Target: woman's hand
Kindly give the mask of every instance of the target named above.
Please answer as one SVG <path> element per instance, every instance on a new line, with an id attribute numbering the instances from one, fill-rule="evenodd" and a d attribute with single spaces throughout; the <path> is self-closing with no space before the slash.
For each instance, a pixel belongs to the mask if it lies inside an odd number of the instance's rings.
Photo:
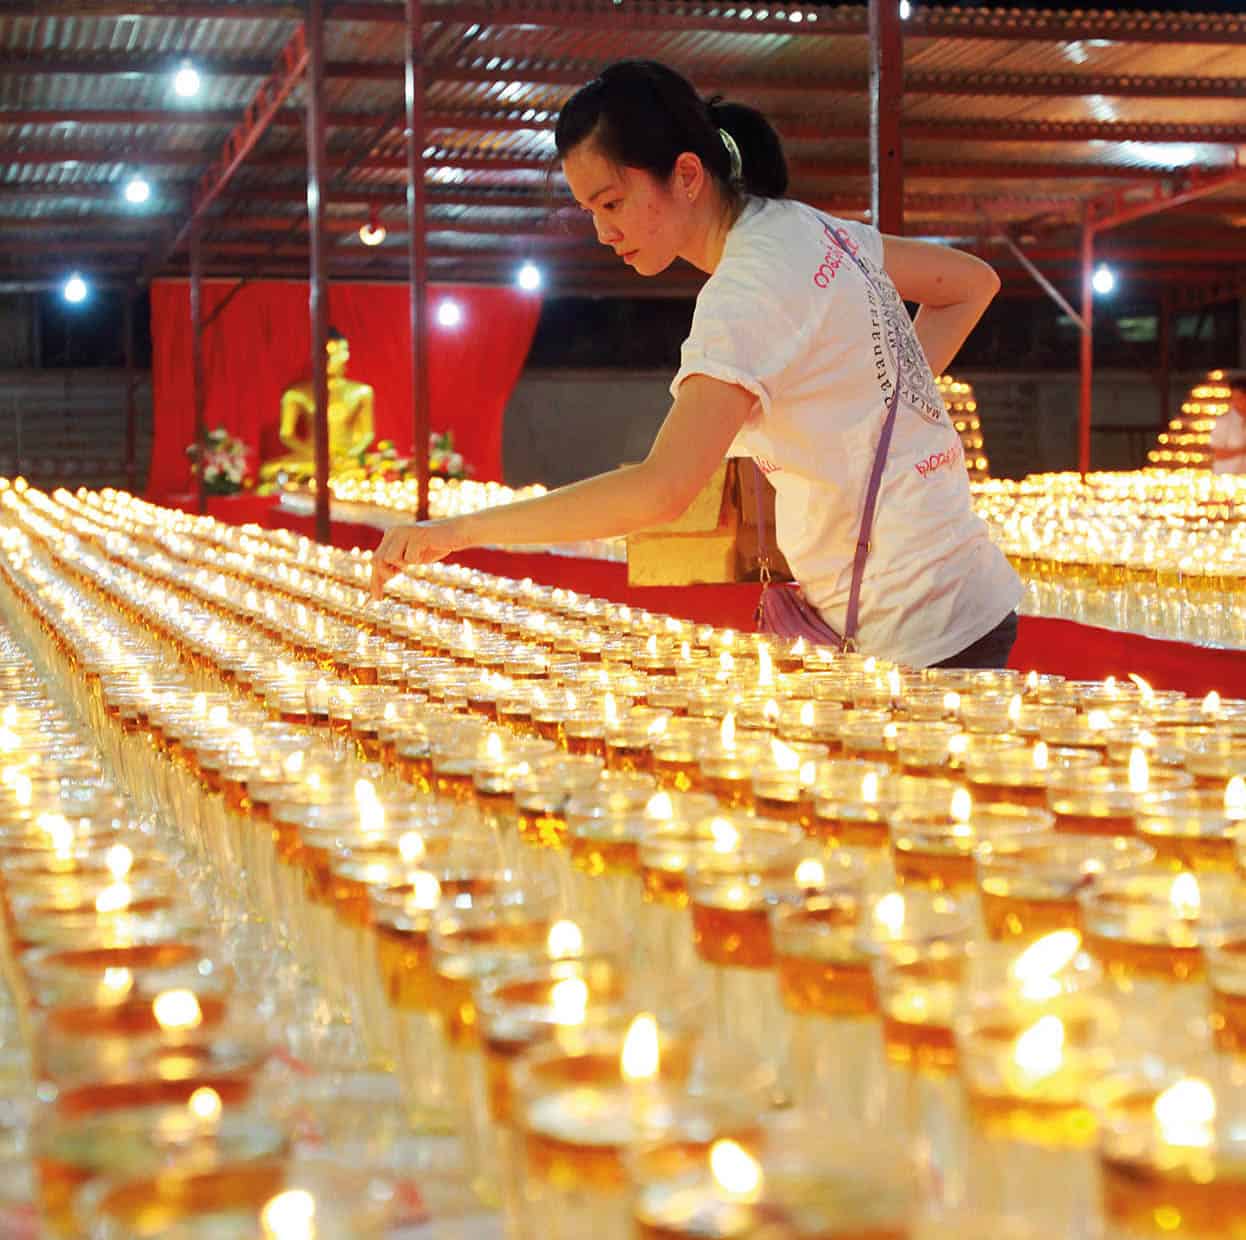
<path id="1" fill-rule="evenodd" d="M 464 544 L 455 534 L 450 521 L 430 521 L 413 525 L 397 526 L 387 531 L 377 549 L 373 554 L 371 591 L 373 599 L 380 599 L 388 581 L 407 565 L 421 565 L 435 562 L 462 548 Z"/>

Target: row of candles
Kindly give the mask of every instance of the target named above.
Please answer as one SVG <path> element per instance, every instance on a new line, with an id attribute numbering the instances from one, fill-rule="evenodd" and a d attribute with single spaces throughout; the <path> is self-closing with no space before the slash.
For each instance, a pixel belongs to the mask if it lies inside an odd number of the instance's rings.
<path id="1" fill-rule="evenodd" d="M 1019 482 L 996 480 L 974 484 L 974 505 L 1026 584 L 1025 611 L 1166 638 L 1233 647 L 1246 647 L 1246 619 L 1240 604 L 1246 592 L 1246 478 L 1195 469 L 1152 469 L 1122 473 L 1032 475 Z"/>
<path id="2" fill-rule="evenodd" d="M 914 1235 L 940 1226 L 1001 1236 L 1000 1212 L 1027 1215 L 1039 1234 L 1208 1235 L 1241 1225 L 1239 1049 L 1246 1046 L 1246 931 L 1237 921 L 1239 828 L 1246 815 L 1246 703 L 1154 692 L 1143 682 L 1080 683 L 1009 673 L 916 673 L 877 661 L 717 630 L 441 565 L 404 578 L 383 605 L 366 602 L 367 558 L 163 513 L 119 495 L 7 494 L 0 552 L 6 608 L 94 735 L 146 822 L 163 823 L 210 878 L 235 959 L 283 949 L 320 985 L 361 1057 L 389 1071 L 413 1122 L 459 1130 L 478 1190 L 501 1208 L 513 1235 L 782 1236 Z M 129 869 L 122 902 L 111 870 L 72 933 L 75 946 L 98 936 L 80 967 L 99 1007 L 119 970 L 151 992 L 168 961 L 133 951 L 182 938 L 176 924 L 145 929 Z M 56 772 L 39 717 L 6 717 L 6 784 L 32 820 L 35 771 Z M 91 1054 L 120 1054 L 134 1035 L 95 1019 Z M 36 956 L 8 946 L 16 992 L 28 1003 Z M 93 841 L 52 873 L 84 882 L 101 856 Z M 36 832 L 37 871 L 57 850 Z M 79 783 L 57 770 L 61 800 Z M 75 1167 L 90 1181 L 115 1168 Z"/>

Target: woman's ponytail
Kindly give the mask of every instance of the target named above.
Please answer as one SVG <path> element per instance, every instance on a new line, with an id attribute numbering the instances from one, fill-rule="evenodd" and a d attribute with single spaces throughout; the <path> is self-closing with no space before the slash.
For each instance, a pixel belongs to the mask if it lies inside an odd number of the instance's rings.
<path id="1" fill-rule="evenodd" d="M 788 187 L 788 171 L 780 139 L 761 111 L 719 99 L 703 100 L 681 74 L 657 61 L 625 60 L 608 65 L 598 77 L 577 91 L 561 110 L 554 134 L 559 157 L 565 159 L 581 142 L 591 139 L 604 157 L 620 165 L 639 168 L 667 181 L 681 152 L 694 152 L 730 198 L 742 193 L 769 198 L 784 197 Z"/>

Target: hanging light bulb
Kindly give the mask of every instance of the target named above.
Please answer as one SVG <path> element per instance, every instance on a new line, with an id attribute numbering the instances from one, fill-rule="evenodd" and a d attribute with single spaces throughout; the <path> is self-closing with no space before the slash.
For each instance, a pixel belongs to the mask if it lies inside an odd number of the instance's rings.
<path id="1" fill-rule="evenodd" d="M 361 226 L 359 230 L 359 236 L 361 241 L 365 246 L 374 247 L 383 243 L 387 236 L 387 228 L 380 222 L 378 209 L 374 204 L 370 209 L 368 222 Z"/>

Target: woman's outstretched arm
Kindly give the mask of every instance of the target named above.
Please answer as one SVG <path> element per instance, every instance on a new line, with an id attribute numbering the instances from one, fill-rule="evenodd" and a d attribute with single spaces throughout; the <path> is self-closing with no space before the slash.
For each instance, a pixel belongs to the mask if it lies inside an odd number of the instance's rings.
<path id="1" fill-rule="evenodd" d="M 919 303 L 920 308 L 915 320 L 915 330 L 932 371 L 937 376 L 946 370 L 1000 288 L 999 277 L 991 266 L 974 256 L 947 246 L 884 235 L 884 267 L 904 301 Z"/>
<path id="2" fill-rule="evenodd" d="M 378 598 L 386 582 L 405 564 L 428 563 L 470 546 L 550 544 L 619 536 L 675 519 L 686 509 L 719 465 L 754 404 L 754 397 L 741 387 L 695 374 L 685 380 L 644 462 L 580 481 L 538 497 L 461 516 L 390 529 L 373 555 L 373 595 Z"/>

